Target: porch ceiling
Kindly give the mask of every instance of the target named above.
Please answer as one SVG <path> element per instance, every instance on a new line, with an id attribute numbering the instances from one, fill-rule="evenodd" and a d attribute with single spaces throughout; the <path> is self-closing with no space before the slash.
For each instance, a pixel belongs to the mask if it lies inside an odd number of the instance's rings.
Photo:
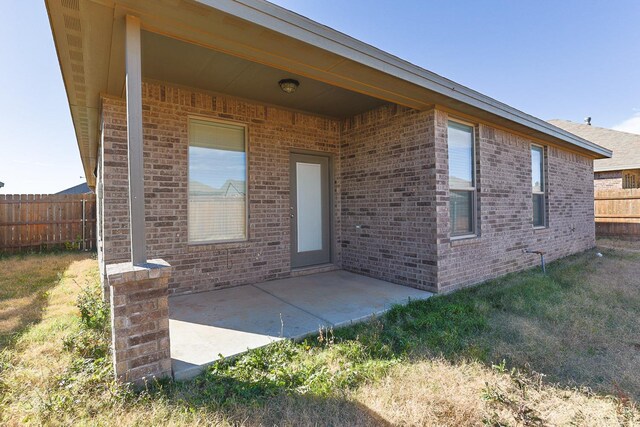
<path id="1" fill-rule="evenodd" d="M 142 68 L 143 78 L 158 80 L 230 95 L 308 112 L 339 118 L 351 116 L 378 107 L 386 101 L 344 89 L 294 73 L 288 72 L 193 44 L 143 30 L 142 37 Z M 285 78 L 293 78 L 301 82 L 298 90 L 292 94 L 285 93 L 279 87 L 278 82 Z"/>
<path id="2" fill-rule="evenodd" d="M 189 81 L 189 86 L 207 87 L 216 84 L 210 78 L 212 64 L 220 61 L 228 66 L 226 88 L 212 87 L 218 91 L 236 89 L 244 82 L 245 97 L 297 108 L 326 113 L 331 105 L 331 115 L 342 116 L 375 104 L 378 99 L 417 109 L 443 108 L 510 129 L 597 158 L 610 157 L 611 152 L 543 121 L 463 86 L 287 10 L 262 0 L 45 0 L 87 181 L 93 188 L 99 138 L 100 94 L 124 97 L 125 75 L 124 59 L 125 15 L 139 17 L 145 31 L 162 35 L 191 44 L 185 51 L 167 52 L 172 56 L 161 61 L 152 54 L 147 59 L 146 74 L 173 81 L 186 79 L 177 68 L 186 65 L 182 60 L 189 57 L 203 68 L 189 66 L 184 69 L 198 71 L 199 85 Z M 283 76 L 299 76 L 301 81 L 299 105 L 294 102 L 295 97 L 285 98 L 269 83 Z M 146 33 L 146 49 L 160 41 Z M 192 58 L 197 49 L 209 49 L 204 58 Z M 254 64 L 243 69 L 239 61 Z M 165 40 L 161 45 L 177 43 Z"/>

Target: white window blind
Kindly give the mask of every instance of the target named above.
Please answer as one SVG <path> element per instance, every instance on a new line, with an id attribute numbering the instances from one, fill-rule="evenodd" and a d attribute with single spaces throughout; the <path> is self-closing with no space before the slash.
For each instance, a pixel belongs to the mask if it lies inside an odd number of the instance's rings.
<path id="1" fill-rule="evenodd" d="M 454 188 L 461 189 L 474 187 L 474 175 L 473 128 L 456 122 L 449 122 L 448 133 L 449 174 L 450 182 L 450 188 Z"/>
<path id="2" fill-rule="evenodd" d="M 474 127 L 451 121 L 448 124 L 449 187 L 450 191 L 449 203 L 451 236 L 458 236 L 471 235 L 475 233 L 475 169 L 474 146 Z"/>
<path id="3" fill-rule="evenodd" d="M 545 187 L 546 185 L 544 171 L 544 148 L 539 146 L 531 146 L 531 161 L 532 183 L 533 222 L 533 227 L 543 227 L 546 223 L 546 205 L 545 196 L 546 192 Z"/>
<path id="4" fill-rule="evenodd" d="M 189 190 L 188 221 L 189 241 L 193 243 L 243 240 L 247 238 L 247 207 L 245 129 L 243 126 L 197 119 L 189 119 Z"/>
<path id="5" fill-rule="evenodd" d="M 189 131 L 190 147 L 197 147 L 228 151 L 243 152 L 245 151 L 244 127 L 235 125 L 196 119 L 190 119 L 189 126 Z"/>

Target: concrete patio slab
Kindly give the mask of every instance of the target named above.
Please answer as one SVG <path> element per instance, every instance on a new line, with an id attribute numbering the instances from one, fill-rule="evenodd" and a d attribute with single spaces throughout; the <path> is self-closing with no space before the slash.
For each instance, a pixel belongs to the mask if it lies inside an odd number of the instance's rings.
<path id="1" fill-rule="evenodd" d="M 251 349 L 260 347 L 285 338 L 299 339 L 317 332 L 320 326 L 340 326 L 381 314 L 393 305 L 406 303 L 411 299 L 427 299 L 431 293 L 343 271 L 335 271 L 183 296 L 171 297 L 169 301 L 171 353 L 174 377 L 179 380 L 195 376 L 205 367 L 221 357 L 235 356 Z"/>
<path id="2" fill-rule="evenodd" d="M 261 283 L 254 285 L 286 302 L 314 315 L 333 327 L 340 326 L 381 314 L 396 304 L 405 304 L 411 299 L 425 299 L 432 293 L 348 272 L 343 270 Z"/>
<path id="3" fill-rule="evenodd" d="M 203 366 L 209 364 L 223 356 L 228 357 L 243 353 L 248 349 L 263 346 L 283 338 L 299 336 L 318 329 L 320 322 L 316 317 L 280 300 L 253 286 L 249 285 L 232 288 L 170 298 L 170 333 L 171 353 L 174 376 L 178 380 L 199 374 Z"/>

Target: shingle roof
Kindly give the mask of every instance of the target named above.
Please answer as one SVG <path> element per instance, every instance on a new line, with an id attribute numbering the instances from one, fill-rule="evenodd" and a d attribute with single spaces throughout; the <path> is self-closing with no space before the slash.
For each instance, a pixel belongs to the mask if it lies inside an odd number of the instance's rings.
<path id="1" fill-rule="evenodd" d="M 613 151 L 613 156 L 608 159 L 598 159 L 594 160 L 594 171 L 598 172 L 640 168 L 640 135 L 638 134 L 624 132 L 563 120 L 555 119 L 548 122 L 584 139 L 604 147 Z"/>
<path id="2" fill-rule="evenodd" d="M 71 194 L 83 194 L 92 193 L 92 190 L 89 188 L 87 183 L 83 183 L 66 189 L 54 194 L 62 195 Z"/>

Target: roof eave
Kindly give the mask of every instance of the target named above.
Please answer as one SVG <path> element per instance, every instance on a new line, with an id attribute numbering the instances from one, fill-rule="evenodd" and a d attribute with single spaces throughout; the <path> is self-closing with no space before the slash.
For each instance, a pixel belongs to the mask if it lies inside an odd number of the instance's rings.
<path id="1" fill-rule="evenodd" d="M 200 3 L 288 36 L 384 72 L 394 77 L 399 78 L 453 99 L 483 110 L 566 142 L 593 153 L 595 158 L 611 158 L 612 152 L 603 147 L 578 137 L 546 122 L 480 93 L 399 58 L 372 46 L 283 8 L 261 0 L 195 0 Z"/>
<path id="2" fill-rule="evenodd" d="M 506 126 L 563 146 L 577 148 L 580 153 L 596 159 L 611 157 L 611 151 L 576 136 L 544 121 L 392 55 L 285 9 L 262 0 L 191 0 L 190 10 L 196 4 L 245 21 L 259 28 L 283 35 L 291 40 L 311 46 L 316 55 L 326 53 L 341 57 L 344 62 L 371 71 L 372 75 L 361 81 L 350 75 L 351 81 L 333 70 L 313 69 L 312 64 L 300 64 L 309 78 L 328 77 L 325 82 L 418 109 L 437 104 L 437 99 L 426 99 L 430 96 L 441 99 L 445 99 L 450 108 L 496 120 Z M 153 5 L 153 11 L 145 11 L 152 6 L 138 0 L 122 0 L 116 4 L 111 0 L 94 0 L 86 3 L 95 3 L 120 13 L 142 14 L 143 18 L 152 21 L 149 30 L 157 30 L 180 39 L 194 43 L 208 44 L 197 39 L 210 27 L 203 19 L 202 10 L 190 12 L 189 19 L 178 22 L 163 4 Z M 97 146 L 97 123 L 93 123 L 90 133 L 91 143 L 88 149 L 80 149 L 87 179 L 92 186 Z M 117 74 L 113 62 L 115 57 L 113 48 L 117 35 L 114 24 L 113 35 L 106 40 L 111 47 L 110 62 L 106 65 L 109 81 L 104 87 L 91 87 L 92 93 L 104 92 L 118 96 L 122 84 L 113 84 L 110 79 Z M 71 110 L 79 146 L 80 142 L 79 135 L 87 129 L 80 129 L 75 116 L 68 82 L 71 75 L 66 75 L 50 10 L 50 0 L 46 0 L 46 4 Z M 91 100 L 91 120 L 97 121 L 98 106 Z M 108 19 L 116 19 L 113 13 Z M 185 8 L 186 0 L 180 7 Z M 186 28 L 187 23 L 194 28 Z M 95 43 L 96 28 L 93 35 Z"/>
<path id="3" fill-rule="evenodd" d="M 74 132 L 76 136 L 76 143 L 80 152 L 84 174 L 88 184 L 91 188 L 95 188 L 95 165 L 90 162 L 85 160 L 80 142 L 79 132 L 73 112 L 71 100 L 67 93 L 67 104 L 74 129 Z M 56 48 L 56 56 L 65 89 L 67 92 L 68 85 L 67 77 L 65 74 L 62 64 L 62 57 L 60 54 L 60 49 L 58 45 L 58 40 L 54 30 L 54 26 L 48 1 L 44 1 L 47 15 L 55 50 Z"/>
<path id="4" fill-rule="evenodd" d="M 607 167 L 609 166 L 602 167 L 598 167 L 595 162 L 594 165 L 594 172 L 611 172 L 618 171 L 631 170 L 640 169 L 640 165 L 631 165 L 613 166 Z"/>

